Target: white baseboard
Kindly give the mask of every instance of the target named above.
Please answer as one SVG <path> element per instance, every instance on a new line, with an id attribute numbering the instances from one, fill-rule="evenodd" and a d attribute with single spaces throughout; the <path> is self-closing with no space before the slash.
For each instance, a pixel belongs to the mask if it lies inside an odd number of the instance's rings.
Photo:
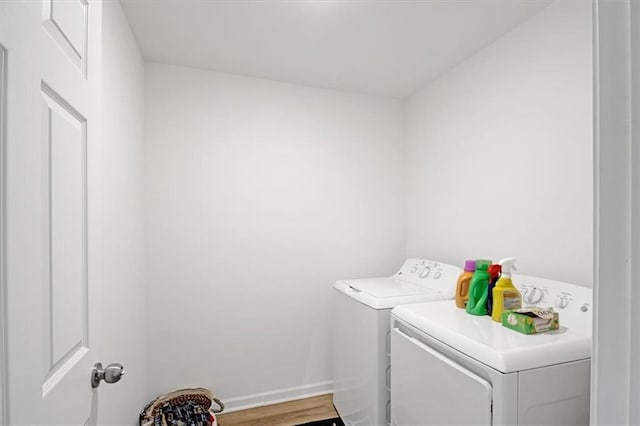
<path id="1" fill-rule="evenodd" d="M 333 393 L 333 380 L 300 386 L 282 389 L 233 398 L 221 398 L 225 405 L 224 413 L 236 411 L 279 403 Z"/>

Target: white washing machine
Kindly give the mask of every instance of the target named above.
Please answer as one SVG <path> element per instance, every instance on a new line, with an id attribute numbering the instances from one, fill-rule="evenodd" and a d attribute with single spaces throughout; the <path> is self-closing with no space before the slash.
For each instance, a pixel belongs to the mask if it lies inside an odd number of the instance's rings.
<path id="1" fill-rule="evenodd" d="M 513 282 L 522 292 L 525 305 L 554 306 L 559 313 L 560 329 L 535 335 L 524 335 L 504 327 L 487 316 L 471 316 L 451 302 L 441 302 L 401 306 L 392 311 L 391 354 L 391 425 L 398 426 L 457 424 L 511 425 L 589 425 L 590 366 L 592 331 L 592 289 L 565 283 L 514 274 Z"/>
<path id="2" fill-rule="evenodd" d="M 390 313 L 392 308 L 401 304 L 453 299 L 457 278 L 462 271 L 459 267 L 428 260 L 408 259 L 397 273 L 391 277 L 337 281 L 334 285 L 333 298 L 333 325 L 334 345 L 333 352 L 334 406 L 346 425 L 359 425 L 376 426 L 389 424 L 390 403 L 389 388 Z"/>

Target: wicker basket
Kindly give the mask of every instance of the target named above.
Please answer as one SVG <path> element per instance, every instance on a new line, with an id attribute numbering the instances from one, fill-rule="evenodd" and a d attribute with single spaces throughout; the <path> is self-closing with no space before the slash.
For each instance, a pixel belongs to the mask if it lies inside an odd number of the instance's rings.
<path id="1" fill-rule="evenodd" d="M 140 414 L 140 426 L 179 426 L 184 425 L 207 426 L 217 426 L 215 414 L 222 412 L 224 409 L 224 404 L 217 398 L 213 394 L 210 390 L 203 388 L 189 388 L 178 390 L 159 396 L 148 404 Z M 213 407 L 214 401 L 218 408 Z"/>

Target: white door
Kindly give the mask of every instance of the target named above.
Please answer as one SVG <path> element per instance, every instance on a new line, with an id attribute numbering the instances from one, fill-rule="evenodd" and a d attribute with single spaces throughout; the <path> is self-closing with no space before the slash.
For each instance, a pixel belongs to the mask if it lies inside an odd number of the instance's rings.
<path id="1" fill-rule="evenodd" d="M 6 85 L 6 204 L 6 233 L 5 238 L 6 260 L 8 387 L 8 423 L 13 424 L 94 424 L 98 405 L 96 392 L 90 385 L 90 369 L 99 358 L 96 352 L 99 284 L 99 232 L 95 225 L 99 210 L 99 140 L 101 3 L 83 0 L 27 0 L 23 1 L 0 1 L 0 47 L 5 52 L 6 72 L 2 77 Z"/>
<path id="2" fill-rule="evenodd" d="M 492 410 L 493 390 L 491 384 L 459 364 L 414 338 L 407 335 L 397 328 L 393 328 L 391 334 L 391 354 L 392 358 L 391 377 L 391 425 L 396 426 L 439 425 L 449 424 L 454 425 L 492 425 Z"/>

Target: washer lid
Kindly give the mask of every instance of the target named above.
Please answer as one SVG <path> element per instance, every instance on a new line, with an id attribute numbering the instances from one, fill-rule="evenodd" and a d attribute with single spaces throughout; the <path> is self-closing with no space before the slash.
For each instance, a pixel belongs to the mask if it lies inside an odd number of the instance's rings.
<path id="1" fill-rule="evenodd" d="M 507 373 L 589 358 L 591 357 L 591 339 L 590 314 L 585 314 L 585 324 L 574 324 L 569 327 L 563 325 L 562 311 L 560 314 L 560 330 L 531 335 L 522 334 L 504 327 L 487 316 L 475 316 L 466 313 L 464 309 L 458 309 L 453 301 L 438 301 L 431 303 L 425 303 L 399 306 L 392 311 L 393 318 L 401 321 L 461 352 L 503 373 Z"/>
<path id="2" fill-rule="evenodd" d="M 384 278 L 379 278 L 348 280 L 339 281 L 334 284 L 335 289 L 375 309 L 388 309 L 401 304 L 424 302 L 443 299 L 439 291 L 419 286 L 402 280 L 386 277 Z"/>

